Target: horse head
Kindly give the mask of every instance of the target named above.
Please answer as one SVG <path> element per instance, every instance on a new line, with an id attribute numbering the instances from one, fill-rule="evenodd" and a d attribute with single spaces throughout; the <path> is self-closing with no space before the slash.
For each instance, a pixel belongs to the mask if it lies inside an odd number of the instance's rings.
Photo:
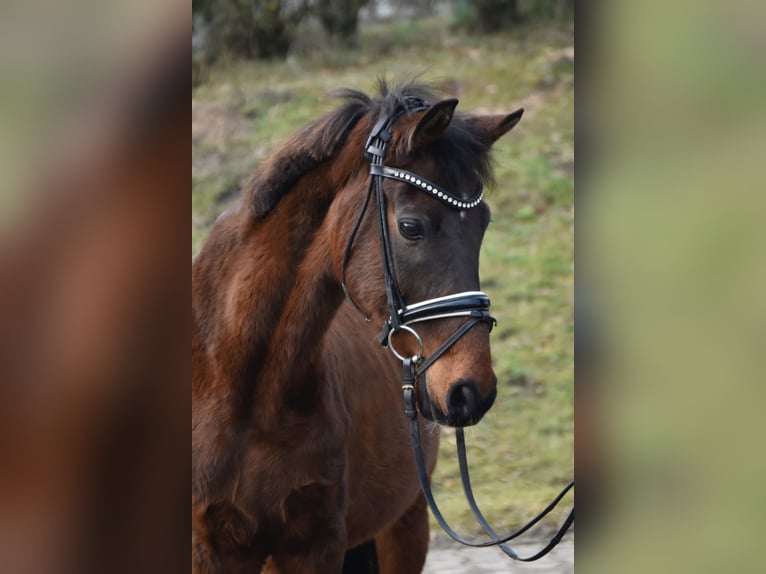
<path id="1" fill-rule="evenodd" d="M 367 103 L 367 120 L 356 123 L 337 159 L 336 168 L 347 176 L 329 211 L 328 223 L 336 230 L 331 247 L 334 267 L 353 303 L 373 324 L 385 326 L 380 337 L 400 358 L 413 357 L 421 367 L 416 384 L 418 409 L 425 418 L 454 427 L 476 424 L 494 403 L 497 381 L 491 362 L 489 335 L 494 321 L 488 313 L 489 301 L 479 290 L 479 255 L 481 242 L 490 220 L 490 209 L 483 200 L 483 186 L 491 181 L 490 147 L 520 120 L 523 109 L 507 115 L 472 116 L 455 113 L 457 99 L 436 100 L 429 92 L 410 84 Z"/>

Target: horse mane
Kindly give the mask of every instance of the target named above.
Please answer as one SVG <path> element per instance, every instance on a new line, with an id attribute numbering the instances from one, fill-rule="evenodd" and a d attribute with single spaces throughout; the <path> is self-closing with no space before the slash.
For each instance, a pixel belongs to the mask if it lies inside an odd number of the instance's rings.
<path id="1" fill-rule="evenodd" d="M 298 181 L 305 174 L 332 158 L 346 140 L 350 132 L 366 111 L 365 95 L 357 92 L 358 97 L 350 98 L 344 105 L 322 118 L 311 123 L 299 131 L 275 153 L 267 159 L 257 168 L 245 186 L 245 200 L 249 205 L 252 213 L 257 219 L 266 216 Z"/>
<path id="2" fill-rule="evenodd" d="M 386 81 L 380 77 L 378 81 L 378 94 L 374 99 L 359 90 L 344 88 L 335 91 L 331 94 L 344 100 L 344 104 L 322 118 L 311 123 L 299 131 L 285 144 L 258 167 L 245 185 L 244 198 L 255 218 L 265 217 L 303 176 L 321 164 L 330 160 L 346 142 L 349 134 L 363 116 L 367 116 L 369 129 L 381 115 L 391 115 L 402 109 L 410 112 L 413 107 L 413 97 L 432 105 L 440 100 L 427 85 L 411 81 L 390 89 Z M 488 148 L 474 125 L 467 120 L 467 116 L 457 113 L 443 137 L 428 146 L 427 151 L 435 157 L 448 181 L 459 181 L 462 175 L 473 170 L 485 184 L 492 184 L 492 167 Z M 466 195 L 472 195 L 474 190 L 467 190 Z M 362 149 L 358 155 L 362 159 Z"/>

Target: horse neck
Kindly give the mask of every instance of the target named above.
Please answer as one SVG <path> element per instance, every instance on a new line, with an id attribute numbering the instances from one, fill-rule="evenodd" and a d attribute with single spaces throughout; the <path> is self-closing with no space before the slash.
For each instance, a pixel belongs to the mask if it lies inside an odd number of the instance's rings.
<path id="1" fill-rule="evenodd" d="M 317 231 L 299 266 L 295 280 L 278 321 L 273 330 L 268 353 L 258 384 L 263 393 L 262 400 L 280 410 L 286 408 L 292 411 L 307 412 L 322 401 L 320 397 L 324 383 L 321 368 L 321 355 L 324 335 L 343 300 L 342 290 L 332 270 L 331 259 L 328 255 L 330 244 L 330 226 L 325 224 Z M 257 406 L 260 415 L 262 406 L 260 402 Z"/>
<path id="2" fill-rule="evenodd" d="M 195 386 L 224 385 L 246 409 L 255 401 L 258 405 L 258 421 L 269 421 L 267 405 L 273 406 L 274 416 L 281 405 L 300 403 L 303 397 L 316 394 L 317 377 L 311 376 L 317 367 L 322 334 L 342 301 L 342 291 L 333 275 L 328 254 L 329 228 L 324 223 L 336 187 L 329 179 L 327 170 L 315 170 L 286 195 L 271 214 L 260 220 L 253 219 L 245 208 L 225 218 L 218 224 L 193 264 L 192 275 L 192 300 L 194 327 L 192 360 L 195 364 L 195 351 L 205 356 L 204 365 L 194 373 Z"/>

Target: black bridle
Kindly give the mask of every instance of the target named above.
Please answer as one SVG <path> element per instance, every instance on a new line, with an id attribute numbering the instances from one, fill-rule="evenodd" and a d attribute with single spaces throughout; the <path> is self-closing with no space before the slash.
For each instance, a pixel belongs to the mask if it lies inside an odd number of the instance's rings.
<path id="1" fill-rule="evenodd" d="M 368 191 L 348 241 L 342 266 L 342 287 L 349 300 L 361 311 L 348 290 L 345 278 L 355 239 L 373 193 L 376 197 L 387 302 L 389 313 L 379 336 L 380 343 L 389 348 L 402 363 L 404 407 L 408 419 L 418 475 L 421 487 L 434 517 L 447 534 L 459 543 L 473 547 L 497 546 L 512 559 L 527 562 L 539 559 L 552 550 L 561 540 L 574 520 L 574 507 L 546 546 L 532 556 L 521 557 L 506 543 L 525 533 L 556 507 L 559 502 L 574 485 L 572 480 L 546 508 L 524 526 L 505 536 L 498 536 L 479 509 L 472 491 L 468 467 L 463 428 L 456 427 L 457 451 L 463 488 L 472 513 L 489 537 L 487 541 L 477 542 L 469 541 L 458 534 L 448 525 L 435 502 L 428 477 L 419 431 L 416 386 L 424 379 L 426 370 L 469 330 L 480 323 L 488 324 L 490 331 L 497 321 L 489 313 L 490 301 L 487 295 L 480 291 L 462 292 L 407 305 L 403 299 L 395 276 L 394 263 L 386 215 L 386 201 L 381 180 L 388 178 L 404 182 L 419 189 L 453 208 L 463 210 L 477 207 L 483 199 L 483 191 L 467 200 L 452 194 L 434 183 L 406 170 L 391 168 L 383 164 L 388 143 L 392 136 L 392 126 L 398 118 L 407 113 L 429 109 L 429 105 L 420 98 L 407 98 L 404 105 L 392 114 L 382 116 L 374 126 L 365 146 L 365 156 L 371 161 Z M 466 321 L 426 359 L 423 355 L 422 339 L 410 325 L 421 322 L 453 317 L 467 317 Z M 391 341 L 393 334 L 404 330 L 415 338 L 419 349 L 415 356 L 404 356 L 397 351 Z"/>

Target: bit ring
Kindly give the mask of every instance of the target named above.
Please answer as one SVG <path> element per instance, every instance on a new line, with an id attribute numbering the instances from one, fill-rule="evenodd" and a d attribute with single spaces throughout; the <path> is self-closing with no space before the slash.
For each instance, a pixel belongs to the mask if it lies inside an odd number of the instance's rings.
<path id="1" fill-rule="evenodd" d="M 398 352 L 392 343 L 392 336 L 399 331 L 405 331 L 409 333 L 414 337 L 418 344 L 418 354 L 411 358 L 415 359 L 415 363 L 418 363 L 422 358 L 424 349 L 422 341 L 420 337 L 416 331 L 407 325 L 401 325 L 398 329 L 389 331 L 388 338 L 388 346 L 392 353 L 401 361 L 404 361 L 409 357 L 405 357 Z"/>

